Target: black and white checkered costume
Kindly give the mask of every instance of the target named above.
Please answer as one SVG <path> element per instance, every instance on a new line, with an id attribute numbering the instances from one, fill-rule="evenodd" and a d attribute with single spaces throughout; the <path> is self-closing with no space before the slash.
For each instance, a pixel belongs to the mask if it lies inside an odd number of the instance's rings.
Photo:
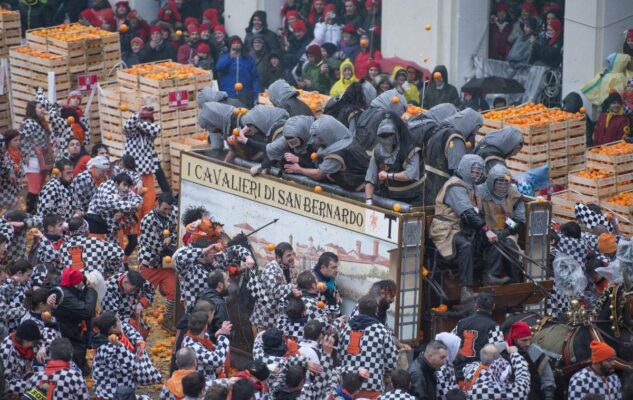
<path id="1" fill-rule="evenodd" d="M 323 369 L 322 373 L 317 375 L 309 373 L 311 379 L 304 384 L 301 393 L 297 399 L 314 400 L 320 400 L 327 397 L 327 393 L 332 384 L 332 380 L 337 380 L 337 375 L 341 369 L 335 367 L 331 355 L 324 354 L 321 365 Z M 307 370 L 308 366 L 308 359 L 300 355 L 296 355 L 284 359 L 278 366 L 278 374 L 280 378 L 274 385 L 269 384 L 273 394 L 277 389 L 285 385 L 285 375 L 288 368 L 298 365 Z M 275 398 L 274 393 L 272 398 Z"/>
<path id="2" fill-rule="evenodd" d="M 514 382 L 510 387 L 506 386 L 502 387 L 496 382 L 488 369 L 483 369 L 469 392 L 469 399 L 476 400 L 500 400 L 511 399 L 522 400 L 527 399 L 530 389 L 530 377 L 528 365 L 524 358 L 517 353 L 513 353 L 510 358 Z M 466 376 L 466 368 L 464 372 L 467 379 L 472 378 L 472 374 Z M 577 397 L 570 397 L 571 400 Z M 477 365 L 479 363 L 472 363 Z"/>
<path id="3" fill-rule="evenodd" d="M 148 307 L 153 301 L 155 293 L 155 289 L 151 283 L 147 281 L 142 286 L 137 294 L 129 295 L 122 292 L 120 285 L 120 281 L 125 273 L 117 273 L 108 279 L 106 286 L 106 293 L 103 299 L 101 299 L 102 312 L 111 311 L 118 315 L 119 319 L 123 322 L 128 323 L 135 311 L 135 308 L 138 303 L 142 304 L 144 308 Z"/>
<path id="4" fill-rule="evenodd" d="M 57 371 L 52 374 L 48 375 L 42 370 L 33 375 L 31 382 L 31 386 L 41 387 L 46 384 L 54 384 L 53 400 L 90 400 L 90 394 L 85 381 L 80 370 L 74 368 L 70 365 L 69 368 L 65 368 Z"/>
<path id="5" fill-rule="evenodd" d="M 98 347 L 93 360 L 93 376 L 95 384 L 95 395 L 101 398 L 112 399 L 118 385 L 136 388 L 136 385 L 145 385 L 156 384 L 162 382 L 162 377 L 160 373 L 151 363 L 146 351 L 142 351 L 140 360 L 136 353 L 131 351 L 124 344 L 114 344 L 107 341 Z M 121 323 L 121 327 L 122 331 L 130 342 L 134 345 L 143 340 L 141 335 L 132 327 L 125 323 Z"/>
<path id="6" fill-rule="evenodd" d="M 584 266 L 589 248 L 588 244 L 585 240 L 573 238 L 562 235 L 558 235 L 555 243 L 552 247 L 552 255 L 555 257 L 561 255 L 567 255 L 573 257 L 575 261 Z"/>
<path id="7" fill-rule="evenodd" d="M 339 352 L 342 366 L 350 369 L 366 368 L 369 372 L 369 379 L 361 385 L 363 390 L 384 392 L 383 376 L 396 367 L 398 353 L 392 333 L 380 322 L 377 322 L 364 329 L 360 343 L 360 354 L 350 354 L 347 350 L 350 343 L 350 335 L 352 331 L 350 324 L 347 324 L 340 335 L 339 346 Z"/>
<path id="8" fill-rule="evenodd" d="M 255 325 L 270 328 L 275 327 L 276 319 L 279 315 L 283 313 L 283 299 L 290 294 L 294 286 L 292 282 L 287 282 L 282 266 L 276 261 L 270 261 L 265 267 L 259 278 L 259 283 L 263 293 L 257 298 L 251 318 L 251 323 Z"/>
<path id="9" fill-rule="evenodd" d="M 349 315 L 348 320 L 350 320 L 354 317 L 360 314 L 359 313 L 358 302 L 353 308 Z M 395 333 L 392 327 L 388 325 L 387 321 L 383 324 L 390 333 L 395 337 Z"/>
<path id="10" fill-rule="evenodd" d="M 74 137 L 71 126 L 61 115 L 62 106 L 56 103 L 51 103 L 41 89 L 38 89 L 35 100 L 43 105 L 49 114 L 49 122 L 51 130 L 51 140 L 54 146 L 55 160 L 69 157 L 68 148 L 68 144 Z M 87 135 L 89 138 L 89 131 Z"/>
<path id="11" fill-rule="evenodd" d="M 24 176 L 23 166 L 21 165 L 17 172 L 13 162 L 8 153 L 4 150 L 2 145 L 0 143 L 0 209 L 13 209 L 18 203 L 19 197 L 22 186 L 21 182 Z M 11 177 L 15 175 L 16 183 L 11 183 Z"/>
<path id="12" fill-rule="evenodd" d="M 83 212 L 87 212 L 92 198 L 95 194 L 98 188 L 90 169 L 88 169 L 79 174 L 73 179 L 72 186 L 73 192 L 76 198 L 76 203 Z"/>
<path id="13" fill-rule="evenodd" d="M 11 331 L 12 331 L 19 325 L 20 321 L 27 311 L 23 304 L 26 293 L 31 287 L 29 281 L 25 284 L 19 284 L 11 277 L 10 277 L 0 284 L 0 319 L 5 326 Z"/>
<path id="14" fill-rule="evenodd" d="M 588 394 L 596 394 L 604 396 L 605 400 L 622 400 L 622 390 L 620 378 L 615 373 L 605 377 L 599 375 L 589 366 L 573 374 L 568 389 L 568 399 L 581 399 Z"/>
<path id="15" fill-rule="evenodd" d="M 29 310 L 23 317 L 20 322 L 21 323 L 30 320 L 34 321 L 37 324 L 41 334 L 42 334 L 42 339 L 38 345 L 35 350 L 36 353 L 42 347 L 48 348 L 52 342 L 54 340 L 61 337 L 61 333 L 57 324 L 57 322 L 53 316 L 51 316 L 51 322 L 46 322 L 42 319 L 41 314 L 37 314 Z M 55 294 L 58 296 L 63 296 L 63 292 L 60 290 Z M 58 301 L 61 302 L 61 299 Z"/>
<path id="16" fill-rule="evenodd" d="M 14 395 L 20 395 L 30 388 L 30 379 L 34 371 L 33 366 L 33 360 L 27 360 L 20 355 L 12 340 L 12 334 L 3 339 L 0 345 L 0 355 L 4 367 L 5 389 L 5 395 L 9 396 Z"/>
<path id="17" fill-rule="evenodd" d="M 115 164 L 112 169 L 113 173 L 112 172 L 112 176 L 115 176 L 121 173 L 125 173 L 126 174 L 132 179 L 134 186 L 140 185 L 139 184 L 139 182 L 142 186 L 142 179 L 141 174 L 136 171 L 129 170 L 124 168 L 118 164 Z"/>
<path id="18" fill-rule="evenodd" d="M 82 265 L 74 265 L 73 260 L 77 261 L 83 265 L 82 272 L 87 274 L 93 271 L 98 271 L 105 277 L 115 273 L 124 271 L 123 261 L 124 253 L 123 249 L 116 243 L 105 241 L 97 238 L 84 236 L 81 233 L 67 238 L 59 251 L 61 262 L 60 264 L 62 269 L 69 266 L 80 267 Z"/>
<path id="19" fill-rule="evenodd" d="M 154 148 L 154 140 L 160 135 L 161 131 L 160 125 L 140 119 L 139 113 L 134 113 L 126 122 L 123 129 L 123 133 L 126 138 L 124 153 L 133 156 L 136 162 L 136 168 L 139 173 L 145 175 L 154 173 L 157 169 L 160 162 L 157 154 Z"/>
<path id="20" fill-rule="evenodd" d="M 136 223 L 136 218 L 137 206 L 142 204 L 142 197 L 129 190 L 125 196 L 119 195 L 115 182 L 112 179 L 99 186 L 89 205 L 88 213 L 98 215 L 104 219 L 107 223 L 109 231 L 107 236 L 107 240 L 113 242 L 117 241 L 118 237 L 118 231 Z M 127 223 L 115 220 L 114 216 L 116 212 L 122 213 Z"/>
<path id="21" fill-rule="evenodd" d="M 68 221 L 72 216 L 73 212 L 81 208 L 77 198 L 74 194 L 72 185 L 65 186 L 58 178 L 52 178 L 44 185 L 39 195 L 37 209 L 38 215 L 42 218 L 50 214 L 58 214 Z"/>
<path id="22" fill-rule="evenodd" d="M 27 240 L 26 236 L 29 230 L 34 227 L 40 228 L 42 224 L 42 220 L 39 216 L 27 214 L 27 216 L 24 222 L 24 226 L 18 232 L 11 226 L 7 222 L 4 216 L 0 222 L 0 232 L 3 236 L 8 237 L 9 241 L 7 245 L 7 260 L 10 264 L 21 258 L 27 259 Z"/>
<path id="23" fill-rule="evenodd" d="M 457 387 L 455 372 L 455 370 L 452 364 L 445 363 L 436 373 L 437 381 L 437 394 L 438 398 L 444 400 L 447 393 L 451 390 Z"/>
<path id="24" fill-rule="evenodd" d="M 142 265 L 153 268 L 160 268 L 162 265 L 162 255 L 164 247 L 164 240 L 167 238 L 162 234 L 165 229 L 170 230 L 171 244 L 174 245 L 177 243 L 176 229 L 177 229 L 177 209 L 175 206 L 172 213 L 166 217 L 160 216 L 155 209 L 146 214 L 141 221 L 141 229 L 139 237 L 139 244 L 138 259 L 139 265 Z"/>
<path id="25" fill-rule="evenodd" d="M 61 272 L 59 250 L 64 242 L 64 237 L 54 242 L 45 235 L 33 243 L 30 251 L 31 255 L 35 254 L 35 259 L 36 259 L 33 271 L 30 278 L 32 286 L 42 286 L 47 275 L 51 270 L 54 271 Z"/>
<path id="26" fill-rule="evenodd" d="M 206 379 L 216 379 L 215 370 L 223 367 L 229 350 L 229 339 L 223 335 L 219 335 L 214 350 L 207 349 L 205 346 L 194 338 L 186 335 L 183 341 L 182 347 L 189 347 L 196 353 L 197 369 L 205 374 Z M 209 336 L 205 333 L 207 340 Z"/>
<path id="27" fill-rule="evenodd" d="M 609 232 L 613 232 L 613 227 L 610 221 L 604 214 L 600 213 L 601 214 L 596 213 L 590 209 L 584 204 L 580 202 L 577 202 L 574 208 L 574 211 L 576 218 L 580 224 L 584 225 L 586 228 L 590 230 L 599 225 L 605 226 Z"/>
<path id="28" fill-rule="evenodd" d="M 306 318 L 296 321 L 291 320 L 285 312 L 277 316 L 276 327 L 283 332 L 285 336 L 293 337 L 297 341 L 303 337 L 303 329 L 306 323 L 315 319 L 322 322 L 324 331 L 329 325 L 329 314 L 327 309 L 318 307 L 319 296 L 310 294 L 304 291 L 301 299 L 305 306 Z"/>
<path id="29" fill-rule="evenodd" d="M 174 253 L 173 258 L 180 285 L 180 300 L 185 302 L 187 307 L 193 305 L 200 292 L 208 287 L 207 282 L 207 278 L 210 272 L 214 269 L 212 265 L 209 265 L 198 262 L 198 259 L 204 256 L 203 249 L 188 245 L 180 248 Z"/>
<path id="30" fill-rule="evenodd" d="M 37 154 L 35 150 L 36 147 L 47 148 L 48 146 L 53 144 L 53 138 L 50 131 L 48 131 L 32 118 L 25 118 L 22 122 L 20 129 L 20 148 L 22 157 L 24 158 L 26 163 L 29 158 L 36 158 Z"/>
<path id="31" fill-rule="evenodd" d="M 377 400 L 415 400 L 416 398 L 410 394 L 400 389 L 395 389 L 395 390 L 385 393 L 378 397 Z"/>

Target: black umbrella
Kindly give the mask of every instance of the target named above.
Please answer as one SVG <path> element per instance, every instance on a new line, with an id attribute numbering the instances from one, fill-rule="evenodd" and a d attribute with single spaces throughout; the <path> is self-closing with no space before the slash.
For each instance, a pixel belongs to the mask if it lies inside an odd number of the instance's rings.
<path id="1" fill-rule="evenodd" d="M 506 94 L 513 93 L 522 93 L 526 91 L 523 85 L 514 79 L 495 76 L 480 78 L 473 78 L 461 88 L 462 92 L 465 91 L 485 93 L 502 93 Z"/>

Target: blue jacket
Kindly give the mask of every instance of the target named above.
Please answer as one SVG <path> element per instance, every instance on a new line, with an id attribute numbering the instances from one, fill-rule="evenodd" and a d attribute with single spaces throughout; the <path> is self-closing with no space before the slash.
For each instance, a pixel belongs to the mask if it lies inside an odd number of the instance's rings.
<path id="1" fill-rule="evenodd" d="M 254 99 L 256 102 L 261 91 L 256 64 L 250 56 L 244 56 L 237 58 L 231 58 L 229 53 L 221 55 L 216 66 L 216 70 L 219 76 L 219 89 L 228 93 L 229 97 L 236 97 L 237 94 L 234 85 L 239 81 L 243 86 L 242 91 L 253 93 Z M 238 59 L 239 61 L 239 75 L 238 72 Z"/>

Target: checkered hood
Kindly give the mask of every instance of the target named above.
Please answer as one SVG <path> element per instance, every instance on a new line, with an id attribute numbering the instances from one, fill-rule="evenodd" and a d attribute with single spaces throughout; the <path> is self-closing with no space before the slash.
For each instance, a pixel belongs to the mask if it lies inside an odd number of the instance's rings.
<path id="1" fill-rule="evenodd" d="M 578 202 L 580 203 L 576 203 L 574 210 L 576 219 L 588 229 L 590 230 L 599 225 L 605 226 L 609 232 L 613 232 L 613 228 L 610 222 L 604 214 L 600 214 L 596 213 L 590 209 L 584 203 Z"/>

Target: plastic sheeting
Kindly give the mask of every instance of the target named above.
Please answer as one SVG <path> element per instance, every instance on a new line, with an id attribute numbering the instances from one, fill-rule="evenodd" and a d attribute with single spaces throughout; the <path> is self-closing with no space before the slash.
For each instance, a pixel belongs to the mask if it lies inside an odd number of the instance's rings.
<path id="1" fill-rule="evenodd" d="M 503 96 L 507 99 L 507 104 L 529 102 L 531 101 L 536 102 L 543 85 L 543 78 L 548 69 L 547 67 L 530 65 L 526 64 L 520 65 L 515 69 L 507 62 L 498 60 L 486 59 L 479 57 L 473 57 L 473 75 L 468 78 L 480 78 L 492 76 L 496 76 L 514 79 L 523 85 L 525 89 L 524 94 L 502 94 L 486 93 L 486 99 L 491 106 L 495 97 Z"/>

